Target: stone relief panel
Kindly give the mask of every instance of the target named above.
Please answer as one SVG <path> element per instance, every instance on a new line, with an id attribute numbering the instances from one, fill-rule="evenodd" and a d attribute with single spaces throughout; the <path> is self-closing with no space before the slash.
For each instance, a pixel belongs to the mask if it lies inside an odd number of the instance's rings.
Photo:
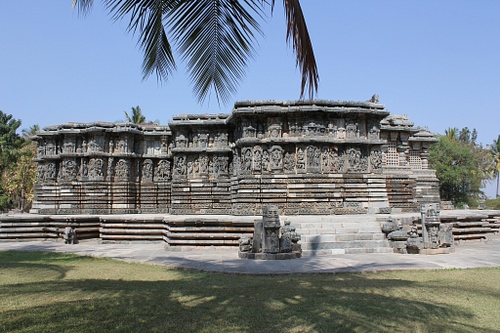
<path id="1" fill-rule="evenodd" d="M 260 174 L 262 169 L 262 147 L 260 146 L 257 146 L 253 147 L 253 171 L 258 174 Z"/>
<path id="2" fill-rule="evenodd" d="M 352 172 L 356 173 L 367 172 L 368 170 L 368 161 L 367 157 L 363 156 L 361 150 L 358 148 L 349 148 L 345 153 L 347 161 L 347 168 L 348 172 Z"/>
<path id="3" fill-rule="evenodd" d="M 214 156 L 213 157 L 213 172 L 211 172 L 211 176 L 212 174 L 214 178 L 216 178 L 220 176 L 224 176 L 228 174 L 229 157 L 225 156 L 220 156 L 216 155 Z"/>
<path id="4" fill-rule="evenodd" d="M 62 152 L 66 154 L 70 154 L 75 153 L 76 149 L 76 143 L 75 145 L 76 139 L 77 138 L 71 137 L 66 137 L 68 138 L 64 138 L 63 149 L 62 147 Z"/>
<path id="5" fill-rule="evenodd" d="M 270 150 L 270 162 L 271 170 L 274 172 L 280 172 L 283 168 L 283 148 L 280 146 L 272 146 Z"/>
<path id="6" fill-rule="evenodd" d="M 121 159 L 119 159 L 116 164 L 114 170 L 115 170 L 114 175 L 115 180 L 123 181 L 127 181 L 130 180 L 131 170 L 131 164 L 129 160 Z"/>
<path id="7" fill-rule="evenodd" d="M 296 167 L 297 173 L 305 173 L 306 167 L 306 154 L 303 147 L 301 146 L 300 145 L 297 149 L 297 160 Z"/>
<path id="8" fill-rule="evenodd" d="M 241 173 L 244 174 L 250 174 L 251 172 L 252 165 L 253 161 L 253 155 L 252 148 L 247 147 L 243 148 L 242 147 L 241 153 L 242 151 L 241 164 Z"/>
<path id="9" fill-rule="evenodd" d="M 88 176 L 89 180 L 102 180 L 104 176 L 104 163 L 103 159 L 99 158 L 92 158 L 89 160 L 88 167 Z"/>
<path id="10" fill-rule="evenodd" d="M 171 164 L 169 160 L 160 160 L 157 165 L 154 172 L 154 180 L 157 181 L 169 181 L 171 178 Z"/>
<path id="11" fill-rule="evenodd" d="M 153 171 L 154 167 L 153 162 L 151 159 L 145 159 L 142 164 L 141 173 L 141 181 L 144 182 L 152 182 L 153 178 Z"/>
<path id="12" fill-rule="evenodd" d="M 62 181 L 71 181 L 76 180 L 77 174 L 78 176 L 79 167 L 74 159 L 66 159 L 61 162 L 60 166 L 59 179 Z"/>
<path id="13" fill-rule="evenodd" d="M 46 163 L 39 163 L 37 168 L 38 170 L 38 181 L 41 183 L 50 181 L 54 181 L 56 178 L 57 173 L 56 164 L 53 162 L 50 162 Z"/>
<path id="14" fill-rule="evenodd" d="M 379 124 L 376 122 L 371 122 L 370 121 L 369 126 L 367 137 L 370 140 L 379 140 L 380 138 L 380 131 Z"/>
<path id="15" fill-rule="evenodd" d="M 285 173 L 287 174 L 291 174 L 295 173 L 295 153 L 287 150 L 286 149 L 283 161 L 283 168 Z"/>
<path id="16" fill-rule="evenodd" d="M 100 135 L 93 135 L 89 140 L 87 147 L 87 152 L 91 153 L 92 152 L 102 152 L 104 147 L 104 137 Z"/>
<path id="17" fill-rule="evenodd" d="M 308 146 L 307 149 L 307 171 L 312 172 L 319 172 L 320 168 L 320 162 L 321 154 L 320 149 L 316 146 Z"/>
<path id="18" fill-rule="evenodd" d="M 382 171 L 383 163 L 383 156 L 381 151 L 377 149 L 375 149 L 371 151 L 370 157 L 370 161 L 371 171 L 377 173 Z"/>
<path id="19" fill-rule="evenodd" d="M 55 141 L 53 140 L 48 140 L 45 147 L 45 152 L 47 156 L 53 156 L 57 155 L 57 146 Z"/>
<path id="20" fill-rule="evenodd" d="M 174 165 L 173 174 L 174 178 L 181 178 L 186 176 L 187 168 L 187 164 L 186 155 L 182 154 L 181 154 L 174 156 Z"/>

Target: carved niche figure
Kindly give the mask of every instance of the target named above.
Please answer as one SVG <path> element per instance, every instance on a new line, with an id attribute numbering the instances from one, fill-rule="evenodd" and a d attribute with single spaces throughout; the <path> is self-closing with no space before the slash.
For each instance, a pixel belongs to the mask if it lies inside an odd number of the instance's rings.
<path id="1" fill-rule="evenodd" d="M 329 148 L 325 146 L 323 148 L 322 146 L 321 159 L 321 168 L 323 173 L 328 173 L 330 172 L 329 159 Z"/>
<path id="2" fill-rule="evenodd" d="M 203 175 L 207 175 L 209 172 L 209 160 L 207 155 L 201 155 L 199 159 L 199 173 Z"/>
<path id="3" fill-rule="evenodd" d="M 63 149 L 63 153 L 74 153 L 75 151 L 75 146 L 74 139 L 70 138 L 68 138 L 64 140 Z"/>
<path id="4" fill-rule="evenodd" d="M 368 133 L 368 139 L 376 140 L 380 138 L 380 130 L 377 125 L 376 123 L 372 123 L 370 129 Z"/>
<path id="5" fill-rule="evenodd" d="M 114 142 L 113 138 L 110 138 L 108 144 L 108 152 L 112 154 L 114 151 Z"/>
<path id="6" fill-rule="evenodd" d="M 282 169 L 283 165 L 283 149 L 279 146 L 273 146 L 271 149 L 270 159 L 271 163 L 271 169 L 273 170 L 277 170 Z"/>
<path id="7" fill-rule="evenodd" d="M 372 171 L 377 171 L 382 169 L 382 164 L 383 160 L 382 153 L 378 150 L 374 150 L 371 152 L 370 159 L 370 163 Z"/>
<path id="8" fill-rule="evenodd" d="M 358 137 L 358 124 L 352 121 L 351 121 L 346 125 L 347 138 L 354 138 Z"/>
<path id="9" fill-rule="evenodd" d="M 305 154 L 302 148 L 300 147 L 299 146 L 297 153 L 297 162 L 296 166 L 298 171 L 304 171 L 305 169 Z"/>
<path id="10" fill-rule="evenodd" d="M 224 156 L 214 156 L 213 159 L 213 173 L 216 177 L 222 175 L 226 175 L 228 172 L 228 157 Z"/>
<path id="11" fill-rule="evenodd" d="M 307 167 L 313 169 L 319 169 L 320 165 L 320 159 L 321 153 L 319 148 L 315 146 L 309 146 L 307 149 Z"/>
<path id="12" fill-rule="evenodd" d="M 293 173 L 295 168 L 295 158 L 294 154 L 287 151 L 285 154 L 283 164 L 284 171 L 289 174 Z"/>
<path id="13" fill-rule="evenodd" d="M 130 179 L 130 161 L 122 159 L 121 159 L 116 163 L 115 170 L 115 179 L 119 180 L 123 180 L 125 181 Z"/>
<path id="14" fill-rule="evenodd" d="M 127 153 L 128 151 L 128 145 L 127 141 L 123 138 L 119 140 L 118 145 L 118 152 L 121 153 Z"/>
<path id="15" fill-rule="evenodd" d="M 259 146 L 255 146 L 253 149 L 253 170 L 259 172 L 261 171 L 262 165 L 262 148 Z"/>
<path id="16" fill-rule="evenodd" d="M 89 179 L 94 180 L 96 180 L 103 177 L 103 171 L 104 163 L 102 159 L 100 158 L 91 158 L 88 164 L 88 175 Z"/>
<path id="17" fill-rule="evenodd" d="M 171 173 L 170 168 L 170 161 L 166 160 L 160 160 L 156 168 L 154 175 L 154 179 L 157 181 L 166 181 L 170 180 Z"/>
<path id="18" fill-rule="evenodd" d="M 251 125 L 253 124 L 249 123 L 245 125 L 244 126 L 242 132 L 243 138 L 254 138 L 256 135 L 256 129 Z"/>
<path id="19" fill-rule="evenodd" d="M 44 143 L 42 142 L 38 142 L 37 153 L 37 157 L 40 158 L 44 156 L 45 154 L 45 148 L 46 148 Z"/>
<path id="20" fill-rule="evenodd" d="M 71 181 L 75 179 L 78 173 L 78 167 L 75 161 L 71 160 L 64 160 L 61 164 L 62 167 L 60 173 L 59 177 L 60 175 L 61 180 L 67 181 Z"/>
<path id="21" fill-rule="evenodd" d="M 269 153 L 267 149 L 264 149 L 262 155 L 262 168 L 263 172 L 268 173 L 270 169 L 270 158 Z"/>
<path id="22" fill-rule="evenodd" d="M 361 164 L 361 153 L 358 149 L 352 148 L 351 148 L 347 150 L 347 158 L 349 171 L 353 171 L 355 172 L 360 170 Z"/>
<path id="23" fill-rule="evenodd" d="M 330 148 L 329 154 L 330 172 L 334 173 L 338 173 L 339 172 L 341 168 L 340 161 L 337 148 L 332 148 L 331 150 Z"/>
<path id="24" fill-rule="evenodd" d="M 187 143 L 188 141 L 184 135 L 185 134 L 179 133 L 175 139 L 175 144 L 176 148 L 187 148 Z"/>
<path id="25" fill-rule="evenodd" d="M 209 135 L 206 133 L 200 133 L 199 135 L 199 139 L 198 144 L 199 148 L 206 148 L 208 147 Z"/>
<path id="26" fill-rule="evenodd" d="M 49 141 L 46 146 L 46 155 L 50 156 L 55 155 L 56 155 L 56 146 L 53 141 Z"/>
<path id="27" fill-rule="evenodd" d="M 153 161 L 150 159 L 145 159 L 142 165 L 142 181 L 152 181 L 153 175 Z"/>
<path id="28" fill-rule="evenodd" d="M 192 140 L 192 147 L 197 148 L 198 148 L 199 144 L 199 138 L 198 134 L 194 134 L 196 135 L 193 135 Z"/>
<path id="29" fill-rule="evenodd" d="M 186 166 L 187 164 L 187 176 L 189 177 L 193 176 L 193 166 L 194 162 L 190 160 L 188 160 Z"/>
<path id="30" fill-rule="evenodd" d="M 49 162 L 49 163 L 41 165 L 38 166 L 38 173 L 39 181 L 42 182 L 53 180 L 55 180 L 57 172 L 55 163 L 51 162 Z"/>
<path id="31" fill-rule="evenodd" d="M 179 155 L 174 157 L 174 175 L 177 176 L 182 176 L 186 175 L 186 159 L 185 155 Z"/>
<path id="32" fill-rule="evenodd" d="M 252 163 L 252 153 L 251 148 L 244 148 L 242 151 L 243 158 L 242 161 L 242 169 L 241 167 L 242 172 L 248 173 L 251 169 Z"/>

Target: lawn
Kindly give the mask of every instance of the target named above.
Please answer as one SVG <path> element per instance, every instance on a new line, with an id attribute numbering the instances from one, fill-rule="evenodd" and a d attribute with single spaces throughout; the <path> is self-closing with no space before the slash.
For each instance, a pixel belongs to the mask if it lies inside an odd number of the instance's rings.
<path id="1" fill-rule="evenodd" d="M 329 274 L 254 276 L 221 274 L 169 269 L 159 266 L 127 263 L 108 259 L 84 257 L 68 254 L 33 252 L 0 252 L 0 332 L 252 332 L 500 332 L 500 268 L 492 269 L 409 271 L 357 274 Z"/>

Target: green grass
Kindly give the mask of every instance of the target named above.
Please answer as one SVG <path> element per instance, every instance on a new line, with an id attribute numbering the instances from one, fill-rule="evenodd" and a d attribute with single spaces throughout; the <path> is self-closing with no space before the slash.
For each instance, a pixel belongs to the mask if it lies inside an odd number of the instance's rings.
<path id="1" fill-rule="evenodd" d="M 231 275 L 168 269 L 164 267 L 77 256 L 70 254 L 15 252 L 0 252 L 0 332 L 272 332 L 500 332 L 500 269 L 412 271 L 358 274 L 331 274 L 262 276 Z"/>

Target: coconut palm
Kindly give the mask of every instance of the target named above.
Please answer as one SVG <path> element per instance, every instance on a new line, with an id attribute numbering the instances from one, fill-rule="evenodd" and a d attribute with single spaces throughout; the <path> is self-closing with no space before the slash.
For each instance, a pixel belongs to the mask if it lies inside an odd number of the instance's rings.
<path id="1" fill-rule="evenodd" d="M 496 198 L 500 197 L 499 196 L 499 192 L 500 172 L 500 134 L 497 139 L 492 141 L 494 142 L 493 143 L 490 148 L 490 151 L 492 155 L 493 165 L 493 173 L 496 177 Z"/>
<path id="2" fill-rule="evenodd" d="M 136 124 L 142 124 L 146 121 L 146 117 L 142 114 L 142 111 L 140 107 L 138 106 L 136 107 L 131 107 L 132 111 L 131 116 L 128 112 L 124 111 L 127 121 Z"/>
<path id="3" fill-rule="evenodd" d="M 154 73 L 161 82 L 169 77 L 176 67 L 171 41 L 175 43 L 182 58 L 186 63 L 192 80 L 194 93 L 202 103 L 212 88 L 219 101 L 227 102 L 231 94 L 235 93 L 238 84 L 244 75 L 248 59 L 254 55 L 257 34 L 262 34 L 258 20 L 264 18 L 265 9 L 274 10 L 275 0 L 133 0 L 102 0 L 115 20 L 129 18 L 128 30 L 138 36 L 138 41 L 144 52 L 143 69 L 144 78 Z M 291 43 L 296 56 L 296 64 L 302 73 L 300 97 L 304 97 L 306 89 L 311 99 L 317 90 L 319 82 L 318 71 L 310 38 L 299 0 L 283 0 L 287 26 L 286 40 Z M 71 0 L 81 13 L 88 13 L 93 4 L 94 0 Z"/>

